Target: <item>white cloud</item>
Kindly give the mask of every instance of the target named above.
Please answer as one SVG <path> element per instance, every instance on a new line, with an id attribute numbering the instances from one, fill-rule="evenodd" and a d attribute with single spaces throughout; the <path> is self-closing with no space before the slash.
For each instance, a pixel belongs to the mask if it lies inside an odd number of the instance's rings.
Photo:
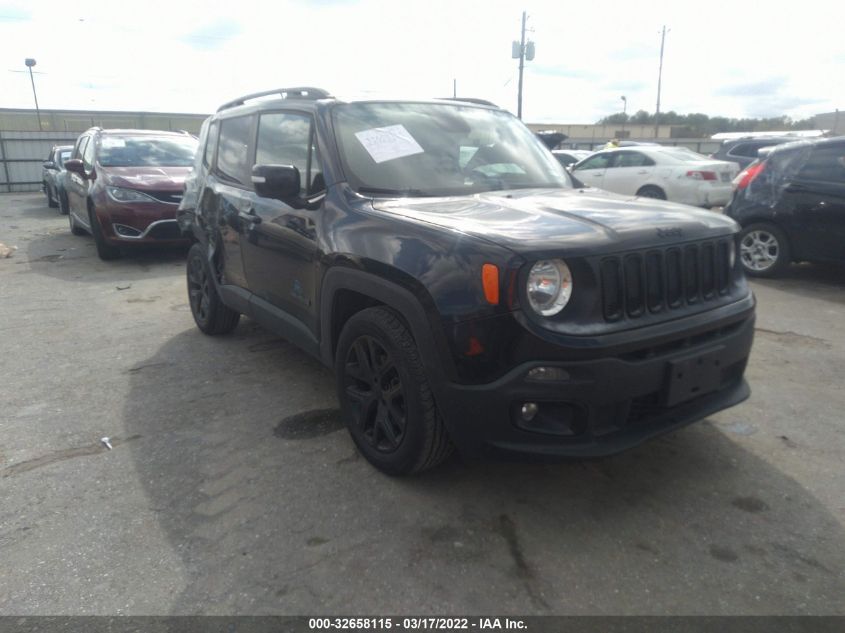
<path id="1" fill-rule="evenodd" d="M 0 107 L 30 107 L 32 98 L 28 75 L 7 70 L 22 70 L 25 56 L 38 59 L 36 80 L 41 107 L 210 112 L 220 103 L 239 94 L 285 85 L 317 85 L 342 95 L 388 95 L 443 96 L 451 94 L 453 77 L 457 79 L 459 95 L 486 98 L 516 111 L 517 64 L 510 57 L 510 42 L 518 37 L 522 3 L 443 0 L 300 2 L 264 2 L 244 0 L 235 4 L 199 5 L 182 0 L 136 4 L 95 0 L 80 4 L 46 1 L 0 5 L 0 56 L 3 76 Z M 629 113 L 655 108 L 660 26 L 668 25 L 661 110 L 733 116 L 771 116 L 785 114 L 798 118 L 845 106 L 845 85 L 840 78 L 845 47 L 828 2 L 807 0 L 798 12 L 788 5 L 768 4 L 764 16 L 756 5 L 718 0 L 635 3 L 622 1 L 576 6 L 551 0 L 526 0 L 532 39 L 536 40 L 537 59 L 526 63 L 524 108 L 525 120 L 543 122 L 591 122 L 622 109 L 621 94 L 627 95 Z M 741 89 L 774 80 L 779 81 L 774 90 L 764 93 Z"/>

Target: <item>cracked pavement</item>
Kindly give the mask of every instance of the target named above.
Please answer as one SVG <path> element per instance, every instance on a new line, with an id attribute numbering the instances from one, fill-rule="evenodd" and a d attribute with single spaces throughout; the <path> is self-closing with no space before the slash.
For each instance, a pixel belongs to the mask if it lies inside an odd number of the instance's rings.
<path id="1" fill-rule="evenodd" d="M 191 319 L 184 286 L 184 251 L 144 251 L 111 263 L 98 260 L 90 237 L 75 237 L 41 194 L 1 194 L 0 241 L 19 250 L 0 262 L 0 499 L 0 614 L 533 614 L 845 614 L 845 489 L 842 369 L 845 365 L 845 271 L 802 264 L 781 280 L 752 283 L 758 298 L 758 331 L 748 374 L 753 392 L 750 401 L 693 426 L 610 459 L 555 464 L 467 463 L 456 457 L 434 472 L 410 479 L 391 479 L 373 470 L 357 453 L 338 419 L 332 374 L 314 360 L 245 318 L 231 337 L 212 339 L 199 333 Z M 99 441 L 109 436 L 112 451 Z"/>

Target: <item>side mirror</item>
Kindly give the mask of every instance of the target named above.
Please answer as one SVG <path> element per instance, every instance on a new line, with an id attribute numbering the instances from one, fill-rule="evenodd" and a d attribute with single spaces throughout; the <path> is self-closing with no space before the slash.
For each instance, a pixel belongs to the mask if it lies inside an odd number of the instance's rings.
<path id="1" fill-rule="evenodd" d="M 261 197 L 277 199 L 287 203 L 299 197 L 301 182 L 300 174 L 297 167 L 290 165 L 270 165 L 258 164 L 253 166 L 251 179 L 257 195 Z"/>
<path id="2" fill-rule="evenodd" d="M 86 176 L 83 163 L 81 159 L 72 159 L 65 161 L 64 165 L 66 170 L 69 172 L 75 173 L 83 177 L 87 177 Z"/>
<path id="3" fill-rule="evenodd" d="M 42 163 L 43 167 L 43 168 L 49 170 L 53 170 L 58 169 L 56 165 L 53 161 L 49 160 Z"/>

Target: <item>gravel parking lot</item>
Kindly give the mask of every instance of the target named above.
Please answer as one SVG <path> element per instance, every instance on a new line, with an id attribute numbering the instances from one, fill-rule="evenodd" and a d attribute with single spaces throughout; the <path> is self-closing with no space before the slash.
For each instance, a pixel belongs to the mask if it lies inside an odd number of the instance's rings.
<path id="1" fill-rule="evenodd" d="M 845 614 L 845 436 L 843 432 L 845 347 L 845 270 L 801 265 L 787 279 L 753 283 L 758 300 L 757 336 L 748 375 L 754 395 L 747 403 L 615 458 L 559 464 L 468 463 L 456 457 L 434 472 L 407 479 L 389 479 L 360 459 L 338 419 L 332 375 L 315 361 L 245 318 L 232 336 L 212 340 L 193 325 L 184 288 L 184 251 L 147 251 L 113 262 L 100 262 L 90 237 L 75 237 L 41 194 L 4 194 L 0 196 L 0 241 L 19 249 L 0 265 L 0 614 L 425 614 Z M 100 445 L 108 435 L 113 451 Z"/>

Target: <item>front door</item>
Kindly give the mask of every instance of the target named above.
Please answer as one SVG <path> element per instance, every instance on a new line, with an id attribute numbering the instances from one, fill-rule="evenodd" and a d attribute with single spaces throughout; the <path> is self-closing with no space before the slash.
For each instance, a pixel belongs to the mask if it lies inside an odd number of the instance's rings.
<path id="1" fill-rule="evenodd" d="M 68 172 L 66 179 L 66 189 L 69 211 L 73 216 L 76 223 L 90 230 L 87 209 L 87 201 L 89 182 L 85 177 L 73 172 Z M 83 164 L 86 164 L 86 155 L 88 155 L 88 164 L 91 164 L 93 157 L 93 148 L 94 142 L 90 135 L 82 135 L 78 141 L 72 153 L 72 158 L 83 160 Z M 90 174 L 90 168 L 86 166 L 85 172 Z"/>
<path id="2" fill-rule="evenodd" d="M 615 153 L 613 152 L 605 152 L 595 155 L 589 158 L 573 170 L 573 174 L 585 185 L 591 187 L 604 188 L 603 182 L 607 168 L 611 161 Z"/>
<path id="3" fill-rule="evenodd" d="M 643 153 L 630 150 L 623 150 L 616 153 L 615 159 L 605 172 L 603 183 L 603 189 L 624 195 L 633 195 L 652 178 L 655 167 L 655 162 Z"/>
<path id="4" fill-rule="evenodd" d="M 255 196 L 252 212 L 261 220 L 250 224 L 242 249 L 245 271 L 250 289 L 258 297 L 280 309 L 304 325 L 314 334 L 318 328 L 316 306 L 318 255 L 317 238 L 322 211 L 321 202 L 308 204 L 306 208 L 298 208 L 276 199 L 262 198 Z M 311 116 L 303 112 L 262 112 L 258 121 L 255 164 L 268 165 L 293 165 L 299 170 L 301 180 L 300 199 L 320 200 L 319 194 L 325 189 Z"/>
<path id="5" fill-rule="evenodd" d="M 806 163 L 797 174 L 785 185 L 779 205 L 791 215 L 791 231 L 796 256 L 810 260 L 832 260 L 845 261 L 845 143 L 832 143 L 815 147 L 810 154 Z"/>

